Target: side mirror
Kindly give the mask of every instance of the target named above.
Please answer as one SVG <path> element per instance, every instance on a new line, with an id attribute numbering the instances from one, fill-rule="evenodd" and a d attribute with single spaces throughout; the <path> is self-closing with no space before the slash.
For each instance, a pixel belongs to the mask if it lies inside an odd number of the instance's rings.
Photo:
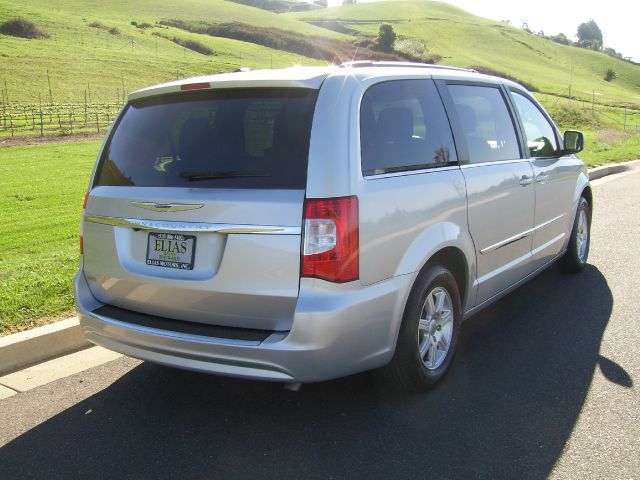
<path id="1" fill-rule="evenodd" d="M 569 154 L 574 154 L 579 152 L 583 150 L 584 146 L 584 135 L 582 132 L 575 130 L 567 130 L 564 134 L 564 153 Z"/>

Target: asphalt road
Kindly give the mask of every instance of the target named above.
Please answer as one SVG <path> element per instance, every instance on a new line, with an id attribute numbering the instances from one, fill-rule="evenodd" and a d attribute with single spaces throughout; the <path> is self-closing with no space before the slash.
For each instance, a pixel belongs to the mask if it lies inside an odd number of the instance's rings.
<path id="1" fill-rule="evenodd" d="M 640 171 L 594 181 L 595 212 L 590 265 L 581 275 L 568 276 L 553 268 L 464 324 L 458 354 L 449 376 L 437 389 L 425 395 L 408 395 L 390 391 L 373 375 L 363 374 L 336 381 L 303 386 L 299 392 L 286 391 L 281 385 L 228 379 L 170 369 L 124 358 L 0 401 L 0 476 L 3 480 L 30 478 L 411 478 L 592 478 L 623 479 L 640 478 L 640 334 L 638 330 L 640 287 Z"/>

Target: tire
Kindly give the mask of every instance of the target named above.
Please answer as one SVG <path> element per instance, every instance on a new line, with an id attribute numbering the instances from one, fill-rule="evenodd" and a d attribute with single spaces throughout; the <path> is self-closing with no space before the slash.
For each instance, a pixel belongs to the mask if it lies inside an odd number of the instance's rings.
<path id="1" fill-rule="evenodd" d="M 456 348 L 462 315 L 459 290 L 454 277 L 448 270 L 440 266 L 431 266 L 417 278 L 407 302 L 398 337 L 394 355 L 390 363 L 383 369 L 383 374 L 390 383 L 401 390 L 418 392 L 428 390 L 444 377 L 452 362 Z M 449 344 L 447 348 L 443 348 L 445 344 Z"/>
<path id="2" fill-rule="evenodd" d="M 591 209 L 588 201 L 582 196 L 579 201 L 577 211 L 568 245 L 567 251 L 563 257 L 560 264 L 562 270 L 569 273 L 577 273 L 582 271 L 585 267 L 587 263 L 591 237 L 590 233 L 591 217 Z"/>

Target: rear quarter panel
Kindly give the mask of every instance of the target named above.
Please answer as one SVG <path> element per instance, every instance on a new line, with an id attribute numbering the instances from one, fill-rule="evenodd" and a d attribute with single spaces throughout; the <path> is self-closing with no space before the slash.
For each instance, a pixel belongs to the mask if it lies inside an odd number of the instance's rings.
<path id="1" fill-rule="evenodd" d="M 394 276 L 417 272 L 437 252 L 443 248 L 452 246 L 460 249 L 465 255 L 468 265 L 474 267 L 474 251 L 467 227 L 467 203 L 464 179 L 458 167 L 447 169 L 439 169 L 395 177 L 370 177 L 364 180 L 360 189 L 360 248 L 361 262 L 360 274 L 362 283 L 366 285 Z"/>

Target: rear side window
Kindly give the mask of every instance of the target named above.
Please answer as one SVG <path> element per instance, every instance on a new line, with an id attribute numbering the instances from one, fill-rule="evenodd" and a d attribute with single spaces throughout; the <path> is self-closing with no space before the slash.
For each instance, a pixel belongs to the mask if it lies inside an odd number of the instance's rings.
<path id="1" fill-rule="evenodd" d="M 147 99 L 133 103 L 127 107 L 106 147 L 97 172 L 95 185 L 162 187 L 264 188 L 273 189 L 305 189 L 311 126 L 317 91 L 304 89 L 256 89 L 234 89 L 184 93 Z"/>
<path id="2" fill-rule="evenodd" d="M 366 175 L 412 170 L 446 165 L 457 160 L 454 144 L 447 116 L 435 86 L 432 80 L 398 80 L 376 84 L 367 90 L 362 100 L 360 115 L 362 171 Z"/>
<path id="3" fill-rule="evenodd" d="M 468 148 L 471 162 L 476 163 L 520 159 L 520 152 L 514 125 L 501 92 L 498 88 L 491 87 L 464 85 L 449 85 L 448 88 L 455 106 L 466 141 Z"/>
<path id="4" fill-rule="evenodd" d="M 517 92 L 512 92 L 512 97 L 523 125 L 527 142 L 528 149 L 532 157 L 546 157 L 556 155 L 559 150 L 553 126 L 532 101 Z"/>

